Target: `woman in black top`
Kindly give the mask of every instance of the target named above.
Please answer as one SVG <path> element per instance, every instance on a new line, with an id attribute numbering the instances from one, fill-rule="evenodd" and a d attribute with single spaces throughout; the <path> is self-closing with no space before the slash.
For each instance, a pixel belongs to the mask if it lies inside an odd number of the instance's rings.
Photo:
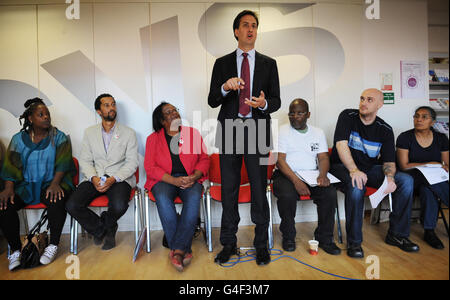
<path id="1" fill-rule="evenodd" d="M 397 139 L 397 160 L 399 166 L 402 171 L 407 171 L 414 179 L 415 190 L 418 191 L 421 202 L 424 229 L 425 229 L 424 239 L 432 248 L 441 249 L 445 247 L 433 231 L 436 226 L 439 203 L 439 199 L 448 206 L 449 196 L 449 182 L 445 181 L 437 184 L 430 185 L 421 172 L 413 167 L 422 166 L 428 164 L 434 164 L 441 165 L 448 173 L 449 159 L 449 140 L 444 134 L 434 131 L 432 127 L 436 119 L 436 113 L 431 107 L 423 106 L 416 109 L 414 116 L 414 129 L 401 133 Z"/>

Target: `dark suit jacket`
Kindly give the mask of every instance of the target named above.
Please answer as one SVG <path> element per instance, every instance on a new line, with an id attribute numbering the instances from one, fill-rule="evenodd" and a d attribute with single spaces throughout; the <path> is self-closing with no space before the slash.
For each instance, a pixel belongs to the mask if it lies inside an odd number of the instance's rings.
<path id="1" fill-rule="evenodd" d="M 234 120 L 238 118 L 239 106 L 239 96 L 238 91 L 230 91 L 225 98 L 222 96 L 221 87 L 227 80 L 233 77 L 237 77 L 237 66 L 236 51 L 217 59 L 213 69 L 208 99 L 208 103 L 213 109 L 221 105 L 218 117 L 218 121 L 221 125 L 216 132 L 216 145 L 220 150 L 220 139 L 224 143 L 225 133 L 225 120 L 228 119 Z M 261 89 L 264 93 L 268 105 L 267 110 L 263 111 L 257 108 L 252 110 L 252 118 L 256 120 L 266 120 L 265 125 L 266 139 L 265 144 L 269 146 L 271 139 L 270 123 L 271 119 L 270 114 L 278 110 L 281 105 L 279 79 L 276 61 L 268 56 L 256 52 L 255 57 L 255 64 L 252 88 L 252 96 L 259 97 Z M 261 131 L 261 128 L 256 129 Z"/>

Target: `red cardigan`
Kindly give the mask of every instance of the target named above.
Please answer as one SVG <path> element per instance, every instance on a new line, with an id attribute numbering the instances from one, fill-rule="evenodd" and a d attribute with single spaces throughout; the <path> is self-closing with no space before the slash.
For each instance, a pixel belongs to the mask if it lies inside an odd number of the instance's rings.
<path id="1" fill-rule="evenodd" d="M 150 191 L 155 184 L 162 180 L 163 175 L 166 173 L 170 175 L 172 168 L 172 162 L 171 157 L 165 136 L 165 131 L 163 129 L 153 133 L 147 137 L 144 161 L 144 166 L 147 175 L 147 179 L 144 187 Z M 179 147 L 179 156 L 182 164 L 189 175 L 193 174 L 196 169 L 202 171 L 203 175 L 197 182 L 201 183 L 208 178 L 209 163 L 209 159 L 206 148 L 200 133 L 195 128 L 182 126 Z"/>

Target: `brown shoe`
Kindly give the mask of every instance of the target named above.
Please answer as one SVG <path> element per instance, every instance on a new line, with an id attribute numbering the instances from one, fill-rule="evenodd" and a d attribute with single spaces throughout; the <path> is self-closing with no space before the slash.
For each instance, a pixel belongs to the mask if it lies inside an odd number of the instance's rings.
<path id="1" fill-rule="evenodd" d="M 183 266 L 185 267 L 189 265 L 193 257 L 192 253 L 186 253 L 184 256 L 183 260 L 182 263 L 183 261 Z"/>
<path id="2" fill-rule="evenodd" d="M 169 259 L 171 263 L 175 268 L 177 271 L 182 272 L 183 270 L 183 255 L 179 253 L 175 253 L 172 249 L 169 253 Z"/>

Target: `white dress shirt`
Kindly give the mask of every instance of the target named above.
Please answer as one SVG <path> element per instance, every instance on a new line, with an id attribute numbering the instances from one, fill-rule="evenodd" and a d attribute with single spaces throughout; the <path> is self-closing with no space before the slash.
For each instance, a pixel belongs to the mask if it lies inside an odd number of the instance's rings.
<path id="1" fill-rule="evenodd" d="M 250 75 L 250 83 L 244 83 L 250 85 L 250 95 L 252 95 L 252 90 L 254 74 L 255 64 L 255 55 L 256 51 L 257 50 L 253 49 L 247 52 L 247 58 L 249 63 Z M 241 73 L 242 63 L 244 58 L 242 54 L 245 52 L 239 48 L 237 48 L 236 53 L 237 66 L 237 70 L 238 78 L 241 78 Z M 248 115 L 244 116 L 239 113 L 238 114 L 239 117 L 251 118 L 252 116 L 252 111 L 251 109 Z M 222 84 L 221 91 L 224 98 L 230 91 L 225 91 Z M 266 104 L 264 108 L 259 107 L 259 109 L 264 111 L 268 108 L 268 104 L 266 99 Z M 240 90 L 237 92 L 240 93 Z"/>

